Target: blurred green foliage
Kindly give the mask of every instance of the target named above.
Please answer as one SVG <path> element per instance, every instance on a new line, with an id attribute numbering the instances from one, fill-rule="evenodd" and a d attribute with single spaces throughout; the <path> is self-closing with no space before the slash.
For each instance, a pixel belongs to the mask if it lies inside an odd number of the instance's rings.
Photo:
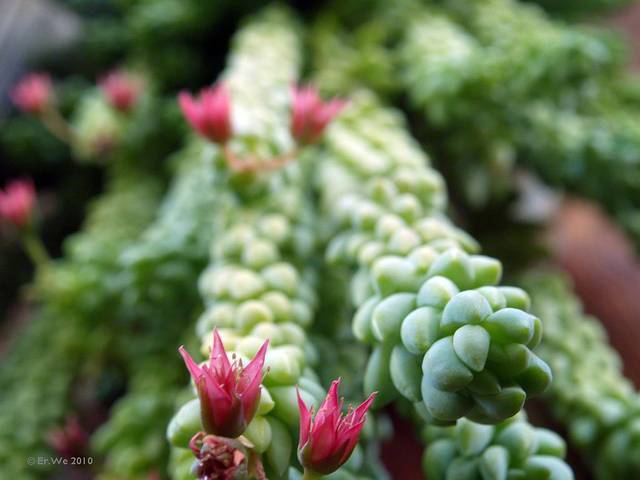
<path id="1" fill-rule="evenodd" d="M 262 215 L 284 212 L 296 235 L 281 253 L 295 273 L 309 312 L 320 298 L 314 326 L 302 332 L 303 346 L 288 339 L 279 347 L 303 350 L 301 375 L 275 388 L 289 388 L 300 378 L 306 394 L 319 398 L 331 377 L 344 376 L 347 398 L 361 398 L 364 372 L 370 353 L 349 329 L 354 306 L 386 282 L 365 268 L 354 276 L 348 259 L 366 234 L 358 230 L 369 219 L 367 210 L 339 236 L 338 208 L 327 212 L 345 188 L 357 191 L 374 176 L 383 182 L 393 176 L 376 171 L 380 165 L 410 163 L 414 174 L 393 177 L 393 188 L 405 188 L 401 199 L 389 196 L 383 207 L 406 218 L 437 205 L 434 223 L 437 249 L 456 244 L 473 251 L 476 243 L 446 220 L 444 184 L 430 176 L 415 203 L 409 196 L 428 162 L 410 133 L 433 153 L 434 164 L 445 176 L 459 217 L 513 267 L 543 255 L 535 240 L 539 225 L 514 225 L 510 210 L 517 196 L 516 171 L 529 169 L 550 184 L 600 201 L 637 241 L 640 237 L 640 81 L 626 71 L 626 45 L 605 30 L 555 19 L 537 6 L 514 0 L 436 0 L 291 2 L 306 23 L 283 29 L 300 38 L 291 54 L 278 33 L 281 18 L 252 36 L 243 18 L 269 2 L 258 0 L 89 0 L 62 1 L 83 19 L 83 32 L 73 49 L 34 62 L 54 75 L 59 108 L 79 135 L 70 147 L 50 135 L 35 118 L 8 117 L 0 129 L 1 173 L 12 176 L 32 175 L 42 191 L 43 237 L 57 258 L 27 289 L 33 312 L 15 334 L 0 371 L 0 477 L 45 478 L 50 470 L 27 468 L 25 457 L 49 454 L 46 433 L 72 411 L 87 416 L 116 402 L 91 440 L 101 479 L 136 479 L 173 470 L 183 475 L 192 458 L 175 448 L 170 456 L 164 429 L 184 395 L 186 376 L 175 350 L 181 340 L 193 341 L 192 322 L 210 300 L 201 273 L 207 264 L 253 268 L 240 253 L 219 252 L 220 245 L 235 241 L 228 229 L 257 226 Z M 409 113 L 406 126 L 396 113 L 367 104 L 360 116 L 335 127 L 329 144 L 309 156 L 323 163 L 322 170 L 301 170 L 261 180 L 226 175 L 216 148 L 190 138 L 174 98 L 177 90 L 201 88 L 222 72 L 227 57 L 226 77 L 253 64 L 231 93 L 248 99 L 245 111 L 282 130 L 287 121 L 259 103 L 289 108 L 280 100 L 299 69 L 313 79 L 326 94 L 357 98 L 364 86 Z M 603 438 L 604 454 L 594 464 L 600 479 L 633 477 L 639 465 L 620 451 L 637 451 L 637 401 L 596 324 L 581 313 L 570 293 L 555 280 L 530 283 L 549 335 L 537 350 L 559 373 L 549 395 L 556 414 L 569 422 L 572 438 L 588 455 L 598 451 L 597 439 Z M 470 476 L 492 461 L 517 475 L 567 474 L 561 441 L 521 419 L 489 429 L 465 420 L 448 430 L 428 427 L 425 467 L 436 478 L 449 469 Z M 135 110 L 127 117 L 109 107 L 95 81 L 112 68 L 121 65 L 140 73 L 149 83 Z M 2 306 L 7 306 L 26 277 L 25 261 L 8 242 L 2 244 L 0 269 L 17 273 L 3 281 Z M 340 478 L 352 478 L 349 467 L 382 479 L 376 456 L 382 428 L 372 431 Z M 376 344 L 373 366 L 383 394 L 394 397 L 410 371 L 378 361 L 391 353 Z M 547 11 L 566 19 L 621 5 L 624 1 L 539 1 Z M 295 435 L 277 422 L 294 423 L 291 394 L 269 415 L 269 429 L 295 441 Z M 394 253 L 414 236 L 400 229 L 383 252 Z M 250 93 L 274 76 L 279 86 L 256 101 Z M 297 362 L 276 362 L 269 381 L 281 383 L 284 368 Z M 329 244 L 328 259 L 341 253 L 346 267 L 323 262 L 321 250 Z M 268 467 L 297 479 L 276 456 Z M 264 147 L 274 151 L 288 134 L 280 132 Z M 589 377 L 600 363 L 607 382 Z M 211 319 L 204 313 L 197 329 L 200 337 Z M 284 300 L 301 308 L 297 292 Z M 113 144 L 108 153 L 102 149 L 106 133 Z M 516 447 L 527 442 L 537 446 L 521 453 Z M 251 152 L 255 137 L 241 146 Z"/>

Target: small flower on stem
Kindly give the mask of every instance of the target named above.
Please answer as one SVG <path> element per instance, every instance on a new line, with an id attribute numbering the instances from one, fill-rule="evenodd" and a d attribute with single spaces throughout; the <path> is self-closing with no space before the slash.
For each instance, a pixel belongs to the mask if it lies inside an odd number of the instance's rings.
<path id="1" fill-rule="evenodd" d="M 86 453 L 89 437 L 88 433 L 84 430 L 75 416 L 69 416 L 62 427 L 54 429 L 48 433 L 47 438 L 49 445 L 60 455 L 67 458 L 80 456 Z"/>
<path id="2" fill-rule="evenodd" d="M 5 187 L 4 191 L 0 190 L 0 219 L 4 222 L 12 225 L 19 230 L 23 229 L 31 224 L 36 202 L 36 195 L 32 180 L 23 179 L 21 180 L 15 180 L 11 182 Z"/>
<path id="3" fill-rule="evenodd" d="M 61 140 L 66 143 L 71 143 L 73 134 L 70 127 L 61 115 L 54 104 L 54 92 L 50 76 L 45 73 L 31 73 L 20 80 L 13 89 L 11 93 L 12 102 L 24 113 L 37 116 L 42 123 L 50 132 Z"/>
<path id="4" fill-rule="evenodd" d="M 198 99 L 186 92 L 181 92 L 178 98 L 181 109 L 185 117 L 193 129 L 194 129 L 202 136 L 215 143 L 221 144 L 225 145 L 232 135 L 232 131 L 230 109 L 230 97 L 225 83 L 219 83 L 215 86 L 201 89 Z"/>
<path id="5" fill-rule="evenodd" d="M 306 478 L 313 478 L 322 475 L 327 475 L 335 471 L 347 461 L 352 453 L 358 441 L 360 432 L 366 419 L 366 412 L 376 397 L 376 392 L 372 393 L 364 402 L 355 409 L 350 408 L 347 414 L 343 416 L 342 409 L 344 401 L 338 397 L 338 391 L 341 379 L 334 380 L 324 401 L 313 418 L 313 409 L 309 410 L 298 392 L 298 403 L 300 414 L 300 433 L 298 449 L 298 457 L 305 470 Z"/>
<path id="6" fill-rule="evenodd" d="M 11 93 L 12 102 L 23 112 L 28 114 L 39 115 L 43 113 L 53 103 L 53 90 L 50 75 L 43 73 L 31 73 L 20 80 L 13 89 Z"/>
<path id="7" fill-rule="evenodd" d="M 255 356 L 245 367 L 240 360 L 229 361 L 221 339 L 218 332 L 214 329 L 213 338 L 213 345 L 209 361 L 201 366 L 197 364 L 181 345 L 179 350 L 195 383 L 200 403 L 202 424 L 207 433 L 232 438 L 240 436 L 254 417 L 260 400 L 263 369 L 268 342 L 265 342 Z"/>
<path id="8" fill-rule="evenodd" d="M 295 86 L 292 89 L 292 108 L 290 129 L 293 137 L 300 145 L 307 145 L 315 143 L 320 139 L 326 127 L 332 120 L 345 107 L 346 101 L 338 99 L 333 99 L 326 102 L 322 100 L 317 90 L 312 86 L 299 87 Z"/>
<path id="9" fill-rule="evenodd" d="M 144 85 L 142 78 L 132 73 L 121 70 L 116 70 L 109 73 L 98 82 L 104 94 L 111 105 L 118 110 L 124 113 L 131 111 L 135 105 L 143 89 Z"/>
<path id="10" fill-rule="evenodd" d="M 49 260 L 49 255 L 35 231 L 34 222 L 36 203 L 36 193 L 33 184 L 30 180 L 22 179 L 24 180 L 14 180 L 5 187 L 4 191 L 0 189 L 0 223 L 6 225 L 13 227 L 19 234 L 22 241 L 23 247 L 34 264 L 40 266 L 45 266 Z"/>

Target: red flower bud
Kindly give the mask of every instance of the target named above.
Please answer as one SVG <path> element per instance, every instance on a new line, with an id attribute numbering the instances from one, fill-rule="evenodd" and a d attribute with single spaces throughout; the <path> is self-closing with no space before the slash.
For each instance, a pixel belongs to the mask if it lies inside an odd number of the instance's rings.
<path id="1" fill-rule="evenodd" d="M 14 180 L 5 187 L 4 191 L 0 190 L 0 220 L 13 225 L 17 228 L 21 229 L 28 225 L 31 221 L 36 200 L 36 196 L 33 184 L 30 180 Z"/>
<path id="2" fill-rule="evenodd" d="M 202 424 L 206 432 L 216 435 L 233 438 L 240 436 L 254 417 L 260 400 L 263 368 L 268 341 L 264 343 L 253 359 L 244 367 L 241 360 L 230 362 L 227 355 L 217 330 L 213 332 L 213 347 L 211 351 L 209 362 L 199 366 L 186 351 L 182 345 L 179 350 L 192 377 L 196 386 L 200 403 Z"/>
<path id="3" fill-rule="evenodd" d="M 33 73 L 24 77 L 16 84 L 11 93 L 12 100 L 17 107 L 25 113 L 32 114 L 40 114 L 49 106 L 53 99 L 52 83 L 49 75 L 44 73 Z"/>
<path id="4" fill-rule="evenodd" d="M 224 83 L 219 83 L 217 86 L 206 88 L 201 91 L 197 99 L 186 92 L 181 92 L 178 98 L 180 106 L 185 117 L 193 129 L 195 129 L 199 134 L 213 142 L 223 144 L 227 142 L 232 136 L 232 130 L 230 112 L 230 99 L 228 91 Z"/>
<path id="5" fill-rule="evenodd" d="M 238 441 L 234 439 L 219 437 L 212 435 L 206 435 L 201 432 L 193 437 L 190 442 L 190 447 L 197 459 L 193 468 L 193 474 L 200 480 L 242 480 L 247 479 L 249 475 L 248 454 L 246 448 Z"/>
<path id="6" fill-rule="evenodd" d="M 142 79 L 138 76 L 128 72 L 119 70 L 116 70 L 109 73 L 100 80 L 99 84 L 105 96 L 113 107 L 123 112 L 129 112 L 133 107 L 137 101 L 144 86 Z"/>
<path id="7" fill-rule="evenodd" d="M 298 458 L 305 469 L 318 474 L 327 475 L 335 471 L 347 461 L 352 453 L 358 441 L 360 432 L 366 419 L 366 412 L 376 397 L 376 392 L 372 393 L 362 404 L 355 409 L 350 408 L 346 416 L 342 415 L 343 400 L 338 399 L 338 390 L 341 379 L 334 380 L 325 399 L 312 421 L 313 410 L 309 410 L 298 393 L 298 402 L 300 414 L 300 432 L 298 450 Z"/>
<path id="8" fill-rule="evenodd" d="M 292 92 L 291 134 L 296 141 L 304 145 L 315 143 L 320 139 L 326 127 L 335 116 L 339 114 L 346 104 L 344 100 L 335 99 L 325 102 L 321 99 L 316 89 L 312 86 L 302 87 L 297 87 L 293 86 Z"/>

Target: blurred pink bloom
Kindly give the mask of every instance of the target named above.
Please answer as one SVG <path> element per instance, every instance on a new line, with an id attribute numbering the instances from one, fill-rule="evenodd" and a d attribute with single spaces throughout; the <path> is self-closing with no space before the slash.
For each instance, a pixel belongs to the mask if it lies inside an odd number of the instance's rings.
<path id="1" fill-rule="evenodd" d="M 213 142 L 221 144 L 225 144 L 232 137 L 232 130 L 230 114 L 230 97 L 227 89 L 225 83 L 220 83 L 215 86 L 202 89 L 199 95 L 199 98 L 195 98 L 190 94 L 186 92 L 181 92 L 178 98 L 180 106 L 185 117 L 189 123 L 199 134 Z"/>
<path id="2" fill-rule="evenodd" d="M 4 190 L 0 190 L 0 219 L 5 222 L 11 224 L 20 229 L 26 227 L 30 222 L 32 217 L 36 199 L 35 189 L 31 180 L 23 179 L 21 180 L 14 180 L 7 185 Z"/>
<path id="3" fill-rule="evenodd" d="M 88 433 L 84 430 L 75 416 L 69 416 L 64 425 L 49 432 L 47 438 L 49 445 L 60 455 L 68 458 L 83 455 L 86 451 L 87 446 L 89 439 Z"/>
<path id="4" fill-rule="evenodd" d="M 17 107 L 25 113 L 32 114 L 41 114 L 51 103 L 53 99 L 53 90 L 50 76 L 45 73 L 31 73 L 20 80 L 14 87 L 11 93 L 12 100 Z"/>
<path id="5" fill-rule="evenodd" d="M 121 70 L 116 70 L 109 73 L 100 80 L 99 84 L 110 104 L 115 108 L 123 112 L 128 112 L 134 107 L 143 89 L 144 84 L 140 76 Z"/>
<path id="6" fill-rule="evenodd" d="M 360 432 L 364 425 L 366 418 L 366 412 L 376 397 L 376 392 L 372 393 L 362 404 L 355 409 L 350 408 L 346 416 L 342 415 L 343 400 L 338 398 L 338 391 L 341 379 L 334 380 L 325 399 L 312 421 L 313 411 L 308 409 L 298 391 L 298 402 L 300 414 L 300 429 L 298 451 L 298 457 L 301 463 L 306 469 L 318 474 L 327 475 L 335 471 L 349 459 L 358 441 Z"/>
<path id="7" fill-rule="evenodd" d="M 346 101 L 338 99 L 334 99 L 324 102 L 319 95 L 318 91 L 313 86 L 299 87 L 294 86 L 292 89 L 292 96 L 291 133 L 294 139 L 303 145 L 316 143 L 322 135 L 326 127 L 331 121 L 346 106 Z"/>
<path id="8" fill-rule="evenodd" d="M 254 417 L 260 400 L 263 368 L 268 341 L 264 343 L 253 359 L 245 366 L 239 361 L 230 362 L 218 332 L 214 329 L 213 340 L 213 347 L 211 351 L 209 362 L 199 366 L 182 346 L 179 350 L 194 381 L 197 389 L 200 402 L 202 424 L 207 433 L 232 438 L 240 436 Z"/>

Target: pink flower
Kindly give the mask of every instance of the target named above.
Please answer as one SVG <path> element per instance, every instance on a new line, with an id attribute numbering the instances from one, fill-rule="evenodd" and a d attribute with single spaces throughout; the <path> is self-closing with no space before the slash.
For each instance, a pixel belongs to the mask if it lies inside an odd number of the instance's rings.
<path id="1" fill-rule="evenodd" d="M 25 113 L 37 115 L 42 113 L 51 103 L 53 99 L 52 83 L 49 75 L 44 73 L 33 73 L 24 77 L 16 84 L 11 93 L 12 100 L 17 107 Z"/>
<path id="2" fill-rule="evenodd" d="M 143 88 L 143 82 L 140 77 L 122 70 L 116 70 L 109 73 L 103 78 L 99 82 L 101 88 L 109 102 L 115 108 L 123 112 L 129 112 L 136 103 Z"/>
<path id="3" fill-rule="evenodd" d="M 228 91 L 224 83 L 220 83 L 216 86 L 202 89 L 197 99 L 186 92 L 181 92 L 178 98 L 180 106 L 185 117 L 189 123 L 199 134 L 213 142 L 221 144 L 225 144 L 232 137 L 232 130 L 230 114 L 230 99 Z"/>
<path id="4" fill-rule="evenodd" d="M 355 409 L 350 408 L 346 416 L 342 415 L 343 400 L 338 399 L 338 390 L 341 379 L 333 381 L 325 399 L 312 421 L 313 410 L 309 410 L 298 393 L 298 402 L 300 414 L 300 432 L 298 450 L 298 458 L 305 469 L 318 474 L 327 475 L 335 471 L 348 460 L 358 441 L 360 432 L 364 425 L 366 413 L 375 398 L 377 392 L 372 393 L 362 404 Z"/>
<path id="5" fill-rule="evenodd" d="M 326 127 L 331 121 L 346 105 L 346 101 L 337 99 L 333 99 L 325 103 L 320 97 L 317 90 L 313 86 L 299 87 L 292 87 L 292 95 L 291 134 L 296 141 L 303 145 L 312 144 L 318 141 L 322 135 Z"/>
<path id="6" fill-rule="evenodd" d="M 207 433 L 232 438 L 240 436 L 254 417 L 259 403 L 261 392 L 260 386 L 263 378 L 263 368 L 268 341 L 264 343 L 253 359 L 244 367 L 241 361 L 230 362 L 227 355 L 217 330 L 213 332 L 213 346 L 208 364 L 198 365 L 186 351 L 182 345 L 179 350 L 194 381 L 197 389 L 200 402 L 202 424 Z"/>
<path id="7" fill-rule="evenodd" d="M 29 224 L 31 220 L 36 199 L 35 190 L 33 184 L 30 180 L 22 179 L 24 180 L 15 180 L 11 182 L 5 187 L 4 191 L 0 190 L 0 219 L 7 223 L 11 224 L 19 229 L 23 228 Z"/>

